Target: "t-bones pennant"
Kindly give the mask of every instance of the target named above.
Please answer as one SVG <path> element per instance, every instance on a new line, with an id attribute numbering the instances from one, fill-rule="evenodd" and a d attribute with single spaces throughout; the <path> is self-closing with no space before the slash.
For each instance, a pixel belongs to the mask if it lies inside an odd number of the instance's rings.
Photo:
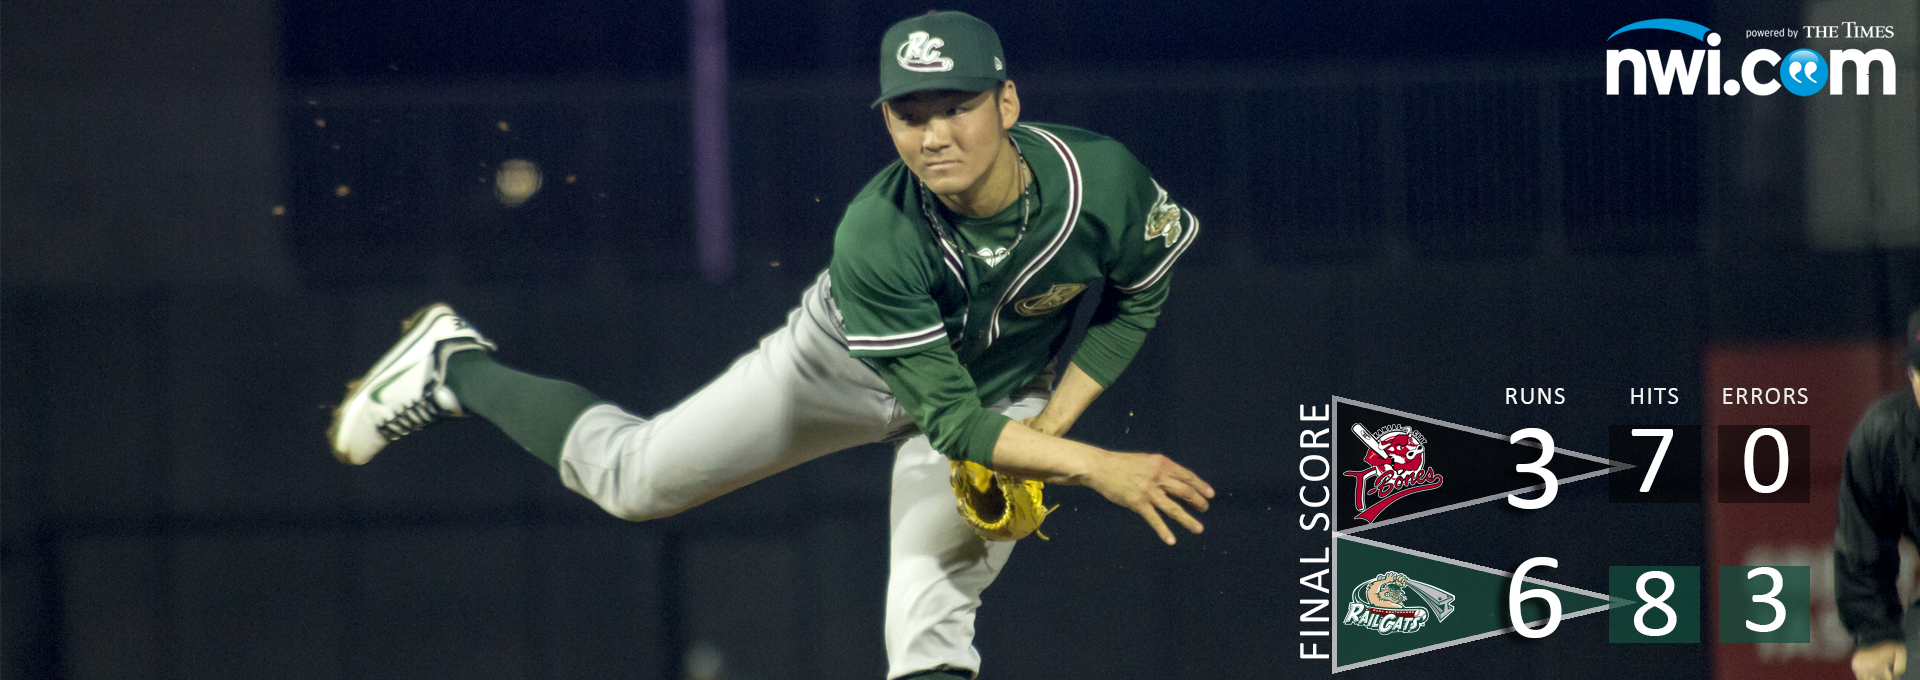
<path id="1" fill-rule="evenodd" d="M 1332 424 L 1334 459 L 1342 475 L 1336 498 L 1351 499 L 1343 510 L 1335 513 L 1336 532 L 1358 531 L 1388 523 L 1405 521 L 1464 506 L 1500 500 L 1513 493 L 1533 498 L 1544 485 L 1540 475 L 1516 470 L 1516 465 L 1536 462 L 1542 455 L 1538 442 L 1527 438 L 1511 444 L 1507 436 L 1335 397 Z M 1598 457 L 1556 448 L 1545 466 L 1562 486 L 1630 467 Z"/>

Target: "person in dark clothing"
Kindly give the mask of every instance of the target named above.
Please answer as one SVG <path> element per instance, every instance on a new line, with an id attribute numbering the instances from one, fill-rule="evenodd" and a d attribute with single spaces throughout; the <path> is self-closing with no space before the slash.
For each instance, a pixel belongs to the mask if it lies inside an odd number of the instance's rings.
<path id="1" fill-rule="evenodd" d="M 1900 622 L 1903 610 L 1895 585 L 1899 564 L 1898 540 L 1920 536 L 1920 311 L 1914 312 L 1907 323 L 1907 365 L 1911 388 L 1880 397 L 1863 415 L 1849 441 L 1839 495 L 1839 512 L 1835 538 L 1835 592 L 1841 619 L 1854 638 L 1856 647 L 1851 666 L 1857 680 L 1894 680 L 1905 675 L 1907 650 Z"/>

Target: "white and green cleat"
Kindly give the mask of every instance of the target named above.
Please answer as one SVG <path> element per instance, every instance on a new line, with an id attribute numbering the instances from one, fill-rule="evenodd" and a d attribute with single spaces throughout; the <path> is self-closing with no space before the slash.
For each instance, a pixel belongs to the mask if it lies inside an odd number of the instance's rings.
<path id="1" fill-rule="evenodd" d="M 477 349 L 492 351 L 497 347 L 443 303 L 434 303 L 424 307 L 402 323 L 403 336 L 363 377 L 348 384 L 346 396 L 336 410 L 328 435 L 336 459 L 356 466 L 367 462 L 389 443 L 445 417 L 465 415 L 455 396 L 444 384 L 447 359 L 454 352 Z"/>

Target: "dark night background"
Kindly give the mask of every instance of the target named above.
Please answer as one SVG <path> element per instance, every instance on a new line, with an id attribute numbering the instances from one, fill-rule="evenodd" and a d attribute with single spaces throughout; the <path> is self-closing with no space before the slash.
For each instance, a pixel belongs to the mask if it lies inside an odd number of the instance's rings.
<path id="1" fill-rule="evenodd" d="M 9 2 L 0 6 L 0 353 L 2 676 L 24 678 L 693 678 L 714 666 L 729 678 L 880 678 L 889 452 L 875 446 L 834 454 L 669 520 L 631 525 L 604 515 L 484 422 L 458 421 L 408 439 L 363 469 L 334 463 L 322 438 L 343 383 L 367 368 L 419 304 L 446 299 L 488 333 L 505 363 L 574 381 L 641 413 L 671 406 L 773 328 L 826 260 L 840 209 L 892 153 L 873 110 L 875 41 L 888 24 L 931 6 L 840 0 L 726 2 L 734 271 L 705 278 L 695 256 L 686 2 Z M 1833 2 L 1457 3 L 954 3 L 998 28 L 1029 119 L 1079 125 L 1120 139 L 1206 227 L 1176 271 L 1173 298 L 1140 358 L 1074 430 L 1104 447 L 1168 452 L 1221 489 L 1205 533 L 1165 548 L 1135 518 L 1083 489 L 1052 489 L 1051 542 L 1026 541 L 985 600 L 978 640 L 990 678 L 1318 678 L 1327 664 L 1297 660 L 1302 565 L 1328 538 L 1298 529 L 1297 409 L 1338 395 L 1495 432 L 1542 426 L 1566 448 L 1604 456 L 1608 424 L 1703 421 L 1703 354 L 1713 347 L 1885 341 L 1920 299 L 1912 3 L 1860 0 L 1844 16 L 1899 25 L 1900 95 L 1868 98 L 1604 96 L 1606 35 L 1642 18 L 1683 17 L 1722 31 L 1731 72 L 1748 50 L 1794 44 L 1741 39 L 1742 29 L 1798 26 Z M 1388 530 L 1373 536 L 1507 569 L 1536 553 L 1558 556 L 1557 581 L 1596 589 L 1615 564 L 1705 564 L 1709 503 L 1621 508 L 1573 491 L 1549 526 L 1500 513 L 1447 539 Z M 1346 674 L 1357 678 L 1701 678 L 1711 676 L 1709 645 L 1606 645 L 1602 617 L 1588 617 L 1541 641 L 1487 640 Z M 516 208 L 495 198 L 495 170 L 511 158 L 538 163 L 543 188 Z M 1504 387 L 1566 387 L 1567 406 L 1506 406 Z M 1624 404 L 1628 387 L 1681 387 L 1684 403 L 1661 411 Z M 1632 47 L 1687 49 L 1687 38 L 1644 34 Z"/>
<path id="2" fill-rule="evenodd" d="M 962 9 L 990 18 L 1021 68 L 1076 68 L 1162 64 L 1284 62 L 1316 57 L 1367 58 L 1574 56 L 1592 46 L 1568 38 L 1600 25 L 1615 27 L 1650 16 L 1705 16 L 1708 2 L 1622 2 L 1586 7 L 1524 6 L 1481 0 L 1437 6 L 1390 2 L 1353 2 L 1330 6 L 1282 7 L 1256 2 L 1217 2 L 1170 11 L 1139 6 L 1106 12 L 1093 5 L 1069 3 L 971 3 L 949 6 L 830 0 L 814 3 L 729 2 L 730 67 L 743 76 L 778 77 L 814 71 L 869 70 L 874 37 L 899 18 L 930 9 Z M 688 9 L 677 3 L 564 3 L 487 0 L 456 4 L 397 5 L 369 0 L 283 4 L 282 73 L 292 79 L 388 77 L 393 70 L 415 77 L 569 76 L 587 73 L 677 75 L 687 70 Z"/>

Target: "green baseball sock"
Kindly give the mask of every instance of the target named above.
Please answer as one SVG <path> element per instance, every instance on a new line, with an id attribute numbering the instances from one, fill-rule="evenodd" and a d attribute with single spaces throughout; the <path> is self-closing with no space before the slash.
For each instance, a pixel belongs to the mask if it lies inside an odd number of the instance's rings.
<path id="1" fill-rule="evenodd" d="M 557 468 L 566 437 L 577 418 L 587 409 L 604 401 L 584 388 L 567 382 L 535 376 L 508 368 L 494 361 L 488 351 L 459 351 L 448 357 L 445 383 L 454 393 L 465 411 L 478 415 L 491 422 L 517 443 L 543 461 Z"/>

